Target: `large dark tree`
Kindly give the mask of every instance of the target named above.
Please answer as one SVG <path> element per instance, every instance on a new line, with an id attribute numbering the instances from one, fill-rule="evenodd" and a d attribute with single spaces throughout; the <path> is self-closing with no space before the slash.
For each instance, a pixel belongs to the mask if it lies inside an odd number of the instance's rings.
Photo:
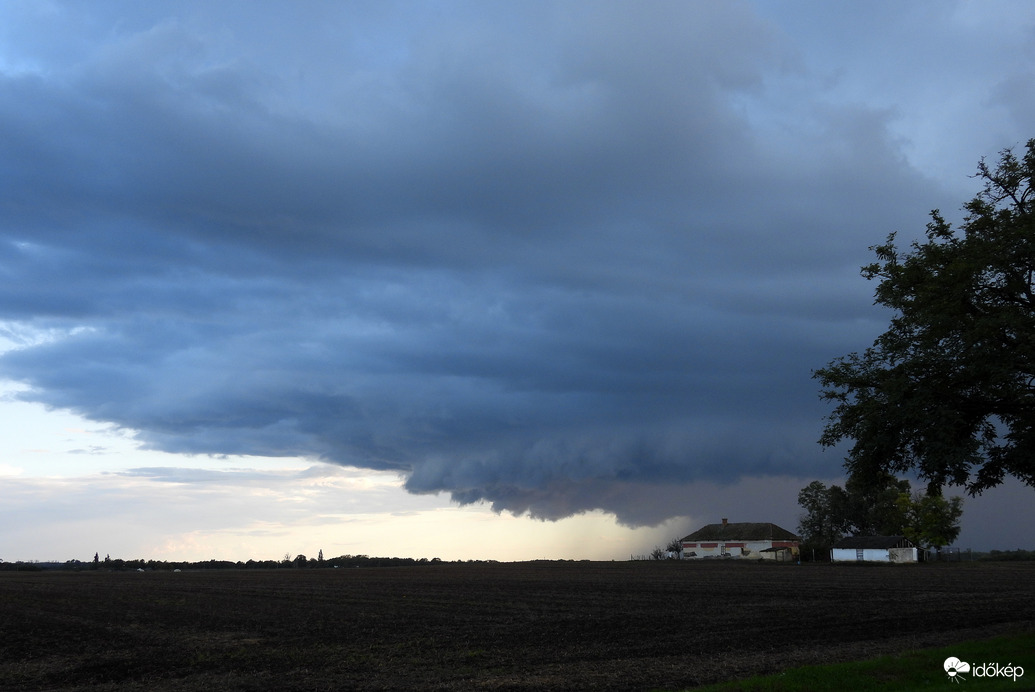
<path id="1" fill-rule="evenodd" d="M 914 472 L 927 482 L 932 495 L 945 483 L 963 486 L 973 495 L 1001 483 L 1008 474 L 1035 486 L 1035 223 L 1033 206 L 1035 169 L 1035 138 L 1020 159 L 1007 149 L 993 168 L 981 161 L 977 176 L 985 188 L 964 207 L 967 214 L 959 230 L 952 227 L 935 209 L 924 242 L 913 242 L 907 252 L 896 247 L 894 234 L 874 249 L 878 261 L 862 269 L 866 279 L 879 279 L 875 302 L 894 311 L 889 328 L 866 351 L 839 358 L 813 374 L 821 382 L 823 398 L 835 404 L 820 442 L 827 447 L 851 439 L 845 466 L 853 477 L 874 478 L 882 475 Z"/>

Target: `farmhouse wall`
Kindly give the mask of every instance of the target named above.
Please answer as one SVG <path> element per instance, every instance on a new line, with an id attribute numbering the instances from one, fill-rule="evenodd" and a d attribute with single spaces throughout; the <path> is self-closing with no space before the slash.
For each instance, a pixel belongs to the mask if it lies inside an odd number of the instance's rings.
<path id="1" fill-rule="evenodd" d="M 683 557 L 690 559 L 711 556 L 729 555 L 733 557 L 741 557 L 755 559 L 761 559 L 763 550 L 774 547 L 783 547 L 792 548 L 796 546 L 793 542 L 764 540 L 760 541 L 725 541 L 683 542 Z M 694 556 L 690 556 L 691 551 L 697 554 Z"/>

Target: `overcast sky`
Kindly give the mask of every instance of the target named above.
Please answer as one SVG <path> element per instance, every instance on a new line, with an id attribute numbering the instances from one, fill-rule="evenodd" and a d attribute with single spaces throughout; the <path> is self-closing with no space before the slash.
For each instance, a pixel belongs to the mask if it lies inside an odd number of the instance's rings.
<path id="1" fill-rule="evenodd" d="M 796 491 L 813 478 L 841 482 L 841 453 L 817 445 L 826 412 L 810 373 L 840 355 L 866 348 L 888 323 L 858 271 L 889 232 L 919 238 L 932 208 L 958 220 L 962 203 L 977 193 L 976 162 L 1035 137 L 1035 6 L 1027 2 L 295 2 L 33 2 L 0 4 L 0 376 L 3 380 L 0 558 L 174 557 L 246 559 L 309 551 L 454 557 L 625 557 L 722 517 L 797 527 Z M 1003 524 L 1032 525 L 1031 490 L 1013 484 L 967 504 L 962 542 L 1014 549 L 1024 535 L 999 533 Z"/>

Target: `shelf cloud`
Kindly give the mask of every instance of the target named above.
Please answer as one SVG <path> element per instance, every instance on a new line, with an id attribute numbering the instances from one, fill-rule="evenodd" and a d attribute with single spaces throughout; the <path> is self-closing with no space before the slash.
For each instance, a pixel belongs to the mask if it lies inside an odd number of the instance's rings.
<path id="1" fill-rule="evenodd" d="M 840 354 L 865 348 L 885 324 L 857 270 L 887 233 L 920 234 L 931 207 L 957 212 L 976 160 L 1033 135 L 1013 125 L 1032 122 L 1032 102 L 1004 85 L 1021 76 L 1023 61 L 996 83 L 959 82 L 970 100 L 1000 113 L 992 126 L 953 142 L 956 170 L 937 169 L 930 142 L 946 124 L 914 113 L 924 78 L 945 85 L 944 62 L 893 74 L 825 62 L 819 35 L 845 22 L 823 9 L 810 25 L 799 11 L 781 20 L 750 3 L 311 3 L 281 7 L 231 3 L 109 3 L 8 6 L 25 32 L 0 53 L 0 313 L 11 348 L 0 356 L 0 376 L 27 385 L 19 397 L 131 430 L 147 448 L 192 454 L 294 456 L 402 474 L 407 489 L 552 520 L 600 508 L 629 525 L 653 524 L 685 512 L 676 494 L 655 489 L 767 476 L 828 477 L 840 473 L 840 456 L 816 445 L 825 412 L 809 374 Z M 933 33 L 917 32 L 915 50 L 945 51 L 935 32 L 950 24 L 968 36 L 984 36 L 954 4 L 932 3 Z M 911 9 L 880 3 L 836 13 L 912 13 Z M 867 99 L 866 83 L 878 77 L 892 81 L 878 99 Z M 855 49 L 860 60 L 881 55 L 875 39 Z"/>

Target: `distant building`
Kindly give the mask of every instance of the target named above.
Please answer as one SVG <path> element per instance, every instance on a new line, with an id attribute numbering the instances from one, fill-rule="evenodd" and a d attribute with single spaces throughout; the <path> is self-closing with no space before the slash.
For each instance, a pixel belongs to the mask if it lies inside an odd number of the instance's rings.
<path id="1" fill-rule="evenodd" d="M 831 562 L 889 562 L 898 563 L 917 562 L 917 547 L 903 536 L 854 536 L 842 539 L 833 545 L 831 551 Z"/>
<path id="2" fill-rule="evenodd" d="M 683 559 L 697 559 L 715 557 L 738 557 L 754 559 L 786 559 L 790 556 L 797 559 L 801 538 L 789 531 L 771 523 L 729 523 L 727 518 L 723 518 L 720 524 L 709 524 L 681 539 Z"/>

